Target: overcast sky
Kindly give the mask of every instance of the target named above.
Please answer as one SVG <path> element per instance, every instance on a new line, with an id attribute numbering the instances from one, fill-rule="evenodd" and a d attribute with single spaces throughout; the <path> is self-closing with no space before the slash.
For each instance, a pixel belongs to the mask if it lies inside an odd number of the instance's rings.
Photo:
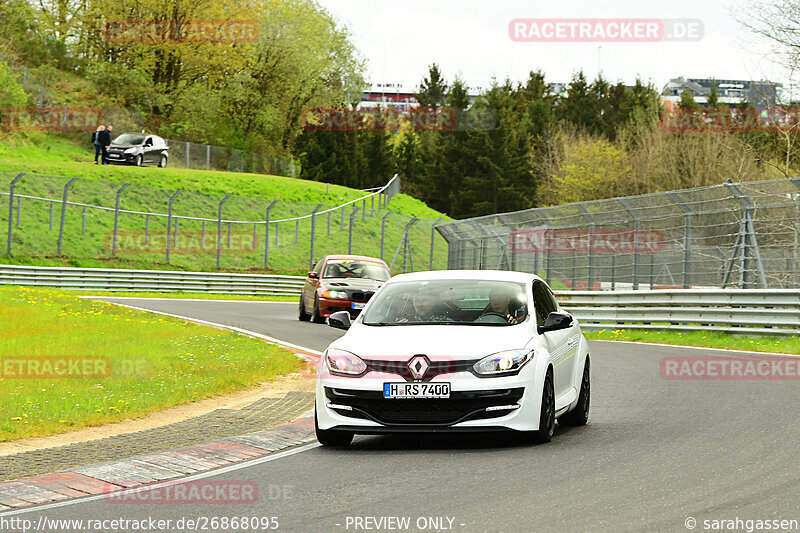
<path id="1" fill-rule="evenodd" d="M 550 82 L 568 81 L 573 73 L 581 69 L 593 80 L 600 68 L 607 80 L 632 83 L 637 75 L 661 88 L 669 79 L 677 76 L 724 79 L 771 79 L 788 85 L 787 75 L 780 66 L 771 61 L 770 44 L 748 32 L 734 17 L 738 10 L 733 2 L 717 0 L 672 0 L 656 3 L 622 0 L 557 0 L 545 2 L 534 0 L 317 0 L 351 30 L 356 44 L 368 63 L 368 80 L 374 83 L 383 82 L 417 86 L 431 62 L 438 62 L 449 82 L 459 73 L 470 86 L 488 87 L 492 77 L 524 81 L 529 70 L 542 69 Z M 700 19 L 704 26 L 704 37 L 696 42 L 621 43 L 546 43 L 512 42 L 508 32 L 509 21 L 518 18 L 643 18 Z"/>

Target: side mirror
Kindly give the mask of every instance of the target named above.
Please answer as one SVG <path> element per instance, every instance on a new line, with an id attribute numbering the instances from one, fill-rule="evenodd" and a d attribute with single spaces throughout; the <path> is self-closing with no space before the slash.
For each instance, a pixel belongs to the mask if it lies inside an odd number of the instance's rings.
<path id="1" fill-rule="evenodd" d="M 308 273 L 308 278 L 311 279 L 319 279 L 319 273 L 312 271 Z"/>
<path id="2" fill-rule="evenodd" d="M 351 327 L 351 323 L 350 316 L 348 311 L 337 311 L 339 312 L 332 313 L 328 319 L 328 325 L 334 328 L 340 329 L 347 330 Z"/>
<path id="3" fill-rule="evenodd" d="M 544 325 L 540 325 L 538 328 L 538 333 L 543 334 L 552 331 L 562 330 L 571 327 L 573 321 L 573 317 L 567 313 L 551 312 L 546 319 Z"/>

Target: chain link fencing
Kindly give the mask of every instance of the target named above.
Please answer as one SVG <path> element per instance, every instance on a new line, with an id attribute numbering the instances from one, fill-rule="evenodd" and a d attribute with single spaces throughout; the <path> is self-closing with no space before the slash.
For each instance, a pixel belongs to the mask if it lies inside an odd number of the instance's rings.
<path id="1" fill-rule="evenodd" d="M 10 258 L 65 257 L 77 259 L 123 259 L 140 266 L 167 269 L 169 265 L 191 270 L 266 270 L 290 273 L 304 273 L 324 254 L 352 253 L 385 258 L 395 273 L 427 270 L 431 264 L 441 269 L 446 265 L 447 254 L 445 241 L 431 229 L 436 220 L 418 219 L 389 210 L 389 203 L 400 190 L 400 179 L 396 176 L 384 187 L 346 203 L 305 203 L 230 195 L 209 194 L 95 180 L 22 174 L 0 174 L 0 226 L 6 230 L 4 254 Z"/>
<path id="2" fill-rule="evenodd" d="M 493 269 L 538 273 L 557 289 L 600 290 L 659 288 L 796 288 L 800 287 L 800 178 L 723 184 L 686 190 L 569 204 L 480 217 L 441 224 L 436 228 L 448 243 L 448 267 L 452 269 Z"/>

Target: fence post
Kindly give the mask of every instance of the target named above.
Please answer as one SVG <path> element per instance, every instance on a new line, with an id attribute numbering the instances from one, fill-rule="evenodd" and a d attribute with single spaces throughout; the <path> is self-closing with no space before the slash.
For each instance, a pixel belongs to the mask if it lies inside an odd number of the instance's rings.
<path id="1" fill-rule="evenodd" d="M 201 234 L 201 248 L 205 249 L 206 235 L 206 221 L 202 221 Z"/>
<path id="2" fill-rule="evenodd" d="M 174 200 L 180 195 L 182 191 L 178 190 L 169 200 L 168 213 L 168 222 L 166 244 L 166 262 L 169 263 L 170 259 L 170 245 L 172 230 L 172 226 L 173 204 Z M 149 223 L 149 218 L 147 220 Z"/>
<path id="3" fill-rule="evenodd" d="M 759 277 L 759 282 L 762 288 L 767 288 L 765 272 L 753 224 L 753 212 L 755 207 L 749 200 L 729 178 L 724 184 L 740 202 L 742 206 L 743 214 L 742 223 L 740 231 L 740 237 L 737 241 L 737 246 L 741 240 L 741 262 L 740 269 L 742 278 L 740 283 L 742 288 L 749 288 L 749 273 L 751 257 L 756 261 L 757 273 Z M 730 265 L 723 281 L 723 289 L 727 282 L 736 252 L 735 248 L 731 258 Z"/>
<path id="4" fill-rule="evenodd" d="M 440 224 L 443 218 L 439 218 L 432 224 L 431 231 L 430 257 L 429 270 L 434 270 L 434 247 L 435 231 L 436 227 Z"/>
<path id="5" fill-rule="evenodd" d="M 80 178 L 76 177 L 70 180 L 65 186 L 63 191 L 61 216 L 57 250 L 57 255 L 60 256 L 62 251 L 63 234 L 65 222 L 66 207 L 67 203 L 68 191 L 70 187 L 73 183 Z"/>
<path id="6" fill-rule="evenodd" d="M 265 255 L 264 262 L 265 270 L 269 269 L 269 236 L 270 216 L 272 208 L 277 204 L 279 200 L 273 200 L 266 210 L 266 227 L 265 250 Z M 277 224 L 276 226 L 276 247 L 277 245 Z"/>
<path id="7" fill-rule="evenodd" d="M 21 228 L 21 198 L 17 198 L 17 213 L 16 226 L 17 228 Z"/>
<path id="8" fill-rule="evenodd" d="M 187 169 L 189 168 L 190 150 L 190 144 L 189 142 L 185 142 L 185 149 L 186 153 L 185 158 L 185 168 Z"/>
<path id="9" fill-rule="evenodd" d="M 418 217 L 413 217 L 411 221 L 406 225 L 404 233 L 403 242 L 403 273 L 408 272 L 408 262 L 410 262 L 412 271 L 414 270 L 413 265 L 413 256 L 410 250 L 410 240 L 409 236 L 410 228 L 418 221 Z"/>
<path id="10" fill-rule="evenodd" d="M 394 212 L 389 210 L 382 218 L 381 229 L 381 240 L 380 255 L 380 259 L 383 261 L 384 257 L 385 231 L 386 221 L 389 216 Z"/>
<path id="11" fill-rule="evenodd" d="M 39 107 L 40 109 L 43 108 L 43 93 L 44 91 L 43 87 L 40 87 L 39 100 Z"/>
<path id="12" fill-rule="evenodd" d="M 684 213 L 685 224 L 684 233 L 684 256 L 683 279 L 683 288 L 688 289 L 691 285 L 691 249 L 692 227 L 692 211 L 676 192 L 671 191 L 667 193 L 672 199 L 681 209 Z M 652 258 L 651 261 L 651 289 L 653 284 L 652 275 Z"/>
<path id="13" fill-rule="evenodd" d="M 641 229 L 641 218 L 636 214 L 635 209 L 626 198 L 620 198 L 619 201 L 634 220 L 634 255 L 633 278 L 633 290 L 639 290 L 639 268 L 640 264 L 639 243 L 639 236 Z"/>
<path id="14" fill-rule="evenodd" d="M 87 208 L 85 205 L 82 210 L 82 234 L 86 234 L 86 220 Z"/>
<path id="15" fill-rule="evenodd" d="M 145 215 L 145 244 L 149 244 L 149 215 Z"/>
<path id="16" fill-rule="evenodd" d="M 314 249 L 315 241 L 316 219 L 316 214 L 319 209 L 324 205 L 319 203 L 314 209 L 311 214 L 311 226 L 310 249 L 310 269 L 313 269 L 314 265 Z"/>
<path id="17" fill-rule="evenodd" d="M 366 199 L 364 199 L 362 203 L 362 221 L 366 219 Z"/>
<path id="18" fill-rule="evenodd" d="M 355 222 L 355 217 L 360 208 L 355 206 L 350 216 L 349 230 L 348 247 L 348 254 L 352 256 L 353 227 Z"/>
<path id="19" fill-rule="evenodd" d="M 206 166 L 207 170 L 210 170 L 210 145 L 206 145 Z"/>
<path id="20" fill-rule="evenodd" d="M 53 231 L 54 210 L 54 204 L 51 200 L 51 202 L 49 202 L 49 231 Z"/>
<path id="21" fill-rule="evenodd" d="M 221 260 L 221 249 L 222 227 L 222 212 L 224 203 L 232 196 L 229 194 L 224 197 L 224 198 L 218 205 L 218 215 L 217 224 L 218 228 L 217 241 L 217 269 L 220 270 Z"/>
<path id="22" fill-rule="evenodd" d="M 298 244 L 299 240 L 299 230 L 300 220 L 298 219 L 296 220 L 295 237 L 295 244 Z"/>
<path id="23" fill-rule="evenodd" d="M 327 216 L 327 236 L 330 236 L 331 232 L 331 220 L 332 212 L 330 211 L 328 211 Z"/>
<path id="24" fill-rule="evenodd" d="M 62 131 L 65 132 L 66 132 L 67 126 L 67 108 L 68 107 L 64 106 L 63 115 Z"/>
<path id="25" fill-rule="evenodd" d="M 375 194 L 371 195 L 371 215 L 369 216 L 374 216 L 374 210 L 375 212 L 374 206 Z"/>
<path id="26" fill-rule="evenodd" d="M 23 69 L 23 90 L 24 92 L 27 88 L 27 66 L 24 66 Z"/>
<path id="27" fill-rule="evenodd" d="M 593 238 L 596 225 L 594 218 L 589 214 L 583 205 L 577 203 L 577 206 L 583 217 L 587 219 L 589 223 L 589 230 L 590 234 L 589 236 L 588 257 L 587 290 L 593 291 L 594 273 L 594 256 L 592 246 L 592 238 Z"/>
<path id="28" fill-rule="evenodd" d="M 14 208 L 14 189 L 17 182 L 23 177 L 24 173 L 19 173 L 12 181 L 10 184 L 9 195 L 9 214 L 8 225 L 7 248 L 7 255 L 12 256 L 12 242 L 13 230 Z M 17 221 L 19 224 L 19 212 L 18 210 Z"/>
<path id="29" fill-rule="evenodd" d="M 340 231 L 343 231 L 344 229 L 344 215 L 345 207 L 343 206 L 342 205 L 341 210 L 340 227 Z"/>
<path id="30" fill-rule="evenodd" d="M 112 247 L 112 256 L 116 256 L 117 239 L 118 233 L 119 211 L 120 205 L 121 195 L 124 191 L 130 184 L 126 182 L 116 193 L 115 207 L 114 224 Z M 84 226 L 85 224 L 85 216 L 84 218 Z M 85 207 L 84 209 L 84 215 L 85 213 Z"/>
<path id="31" fill-rule="evenodd" d="M 551 243 L 551 246 L 545 245 L 546 252 L 545 265 L 545 280 L 549 286 L 551 282 L 551 259 L 552 251 L 550 248 L 552 245 L 552 230 L 555 229 L 549 218 L 537 208 L 534 212 L 535 216 L 544 222 L 549 227 L 545 231 L 545 243 Z M 534 268 L 535 270 L 535 263 Z"/>

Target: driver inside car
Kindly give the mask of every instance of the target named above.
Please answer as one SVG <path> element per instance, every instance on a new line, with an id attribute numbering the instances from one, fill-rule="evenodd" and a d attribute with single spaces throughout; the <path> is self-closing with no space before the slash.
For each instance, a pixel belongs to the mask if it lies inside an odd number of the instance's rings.
<path id="1" fill-rule="evenodd" d="M 414 293 L 411 299 L 411 309 L 405 314 L 397 318 L 396 322 L 400 323 L 411 322 L 438 322 L 452 320 L 444 313 L 442 313 L 436 309 L 436 299 L 434 295 L 427 292 Z"/>
<path id="2" fill-rule="evenodd" d="M 490 291 L 489 298 L 489 303 L 478 318 L 491 314 L 504 316 L 509 324 L 516 324 L 523 321 L 525 317 L 525 312 L 520 312 L 512 313 L 510 306 L 512 299 L 512 294 L 502 289 L 495 288 Z"/>

